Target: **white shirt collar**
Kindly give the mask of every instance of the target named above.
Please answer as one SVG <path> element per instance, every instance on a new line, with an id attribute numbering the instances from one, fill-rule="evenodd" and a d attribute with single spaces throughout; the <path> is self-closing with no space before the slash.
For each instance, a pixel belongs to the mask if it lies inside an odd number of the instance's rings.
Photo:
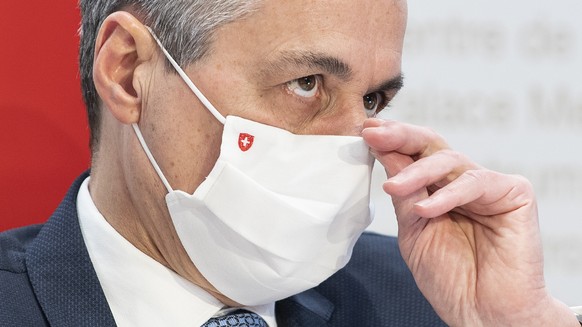
<path id="1" fill-rule="evenodd" d="M 121 327 L 130 326 L 200 326 L 213 316 L 220 314 L 225 305 L 202 289 L 188 281 L 137 249 L 117 232 L 104 218 L 97 209 L 90 195 L 88 187 L 90 176 L 82 184 L 77 197 L 77 210 L 82 233 L 88 252 L 117 325 Z M 276 327 L 274 303 L 266 305 L 246 308 L 263 317 L 270 327 Z"/>

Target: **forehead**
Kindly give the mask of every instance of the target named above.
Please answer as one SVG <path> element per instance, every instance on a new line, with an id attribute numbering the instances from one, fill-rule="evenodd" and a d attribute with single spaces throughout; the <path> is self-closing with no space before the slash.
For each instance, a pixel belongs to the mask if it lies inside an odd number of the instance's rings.
<path id="1" fill-rule="evenodd" d="M 406 17 L 406 2 L 402 0 L 299 0 L 295 1 L 263 0 L 256 13 L 250 18 L 256 27 L 262 27 L 276 29 L 293 26 L 303 31 L 307 31 L 312 28 L 325 30 L 350 31 L 368 28 L 377 28 Z"/>
<path id="2" fill-rule="evenodd" d="M 349 63 L 356 70 L 378 66 L 382 67 L 395 66 L 394 70 L 399 70 L 406 19 L 406 2 L 401 0 L 338 0 L 334 1 L 320 0 L 305 0 L 293 1 L 265 0 L 254 13 L 241 20 L 226 25 L 217 32 L 214 50 L 220 52 L 227 51 L 231 58 L 243 66 L 254 66 L 262 61 L 269 59 L 275 60 L 278 55 L 285 53 L 303 51 L 314 53 L 324 53 Z"/>

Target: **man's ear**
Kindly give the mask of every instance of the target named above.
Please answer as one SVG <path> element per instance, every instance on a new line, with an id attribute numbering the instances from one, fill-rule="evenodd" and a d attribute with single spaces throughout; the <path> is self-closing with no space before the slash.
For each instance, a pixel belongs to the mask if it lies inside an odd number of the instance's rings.
<path id="1" fill-rule="evenodd" d="M 155 47 L 153 39 L 143 24 L 129 13 L 121 11 L 112 14 L 105 19 L 96 38 L 93 72 L 93 77 L 96 89 L 103 103 L 110 111 L 116 119 L 125 124 L 138 123 L 143 97 L 143 92 L 146 88 L 139 79 L 141 74 L 136 74 L 137 68 L 145 62 L 152 60 Z"/>

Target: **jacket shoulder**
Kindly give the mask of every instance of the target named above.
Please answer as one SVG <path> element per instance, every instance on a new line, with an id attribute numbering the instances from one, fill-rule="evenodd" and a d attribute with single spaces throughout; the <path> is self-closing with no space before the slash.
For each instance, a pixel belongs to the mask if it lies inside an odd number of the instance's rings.
<path id="1" fill-rule="evenodd" d="M 26 253 L 29 246 L 35 239 L 42 226 L 40 225 L 33 225 L 26 227 L 20 228 L 0 233 L 0 294 L 2 294 L 0 301 L 0 326 L 43 326 L 47 324 L 32 288 L 28 275 L 26 264 Z"/>
<path id="2" fill-rule="evenodd" d="M 22 273 L 26 271 L 25 258 L 27 248 L 34 240 L 38 234 L 42 226 L 43 225 L 33 225 L 24 227 L 11 230 L 0 233 L 0 271 L 16 273 Z"/>

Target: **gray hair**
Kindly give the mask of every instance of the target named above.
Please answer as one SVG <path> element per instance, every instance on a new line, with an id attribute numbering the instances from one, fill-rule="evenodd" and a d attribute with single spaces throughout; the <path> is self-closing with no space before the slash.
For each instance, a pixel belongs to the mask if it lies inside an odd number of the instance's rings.
<path id="1" fill-rule="evenodd" d="M 92 73 L 96 38 L 102 23 L 113 12 L 126 9 L 130 9 L 138 15 L 155 33 L 175 60 L 183 67 L 200 60 L 208 54 L 214 31 L 220 26 L 241 18 L 255 10 L 259 0 L 89 0 L 78 0 L 81 11 L 80 44 L 80 54 L 79 59 L 81 83 L 84 100 L 86 105 L 91 136 L 90 143 L 91 148 L 94 152 L 99 139 L 100 120 L 100 100 L 94 85 Z"/>

